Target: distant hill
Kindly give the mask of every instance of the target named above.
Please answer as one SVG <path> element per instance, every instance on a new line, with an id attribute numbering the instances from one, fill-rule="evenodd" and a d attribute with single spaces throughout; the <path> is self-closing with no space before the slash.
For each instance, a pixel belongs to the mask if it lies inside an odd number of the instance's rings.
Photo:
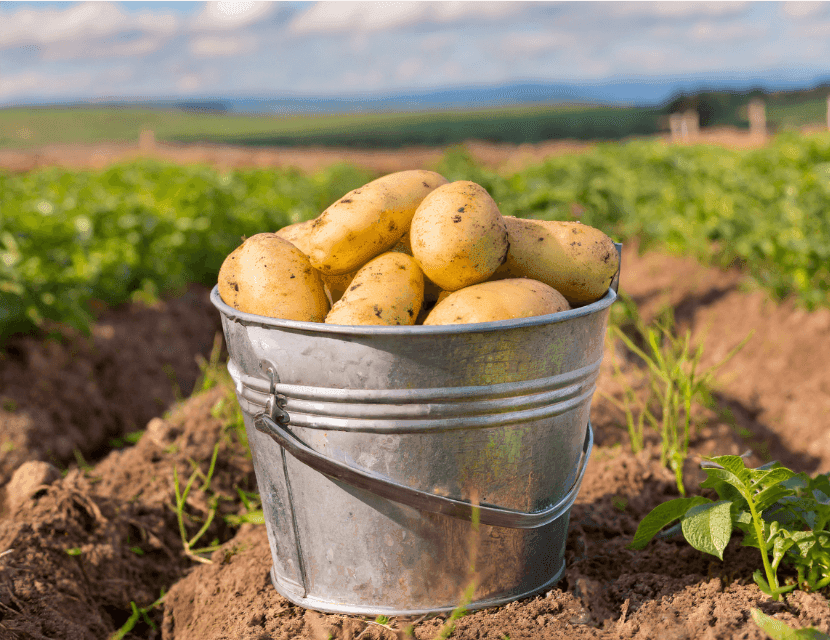
<path id="1" fill-rule="evenodd" d="M 281 115 L 431 112 L 453 110 L 471 110 L 495 107 L 574 104 L 600 106 L 630 106 L 660 108 L 670 105 L 680 97 L 696 96 L 703 93 L 736 95 L 736 100 L 751 93 L 773 96 L 775 100 L 805 100 L 827 94 L 830 78 L 792 79 L 769 78 L 741 79 L 729 74 L 715 75 L 709 74 L 704 76 L 687 76 L 672 78 L 611 79 L 602 81 L 561 83 L 521 82 L 498 85 L 477 85 L 420 90 L 373 93 L 358 93 L 342 96 L 320 95 L 267 95 L 168 97 L 138 100 L 123 98 L 61 101 L 62 106 L 134 106 L 181 110 L 194 112 Z M 35 100 L 19 101 L 15 106 L 58 106 Z"/>

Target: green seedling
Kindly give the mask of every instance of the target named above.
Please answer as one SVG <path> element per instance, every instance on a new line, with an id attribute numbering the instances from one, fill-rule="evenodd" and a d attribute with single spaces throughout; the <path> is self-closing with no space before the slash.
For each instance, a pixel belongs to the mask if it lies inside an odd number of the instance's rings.
<path id="1" fill-rule="evenodd" d="M 629 548 L 641 549 L 662 530 L 680 520 L 680 529 L 688 543 L 697 549 L 723 559 L 723 552 L 735 529 L 743 534 L 742 545 L 759 549 L 763 568 L 754 573 L 753 578 L 760 589 L 774 600 L 798 587 L 807 591 L 817 591 L 830 585 L 830 473 L 810 479 L 806 474 L 798 474 L 776 463 L 765 465 L 756 469 L 746 467 L 742 458 L 734 455 L 705 458 L 703 468 L 707 477 L 700 487 L 713 490 L 719 498 L 716 502 L 702 496 L 675 499 L 658 506 L 641 521 Z M 798 579 L 782 585 L 778 576 L 779 567 L 784 561 L 796 571 Z"/>
<path id="2" fill-rule="evenodd" d="M 71 548 L 65 549 L 65 553 L 70 556 L 79 556 L 83 553 L 82 552 L 81 548 L 77 547 L 73 547 L 75 548 Z"/>
<path id="3" fill-rule="evenodd" d="M 225 522 L 229 525 L 237 527 L 245 523 L 256 524 L 264 524 L 264 515 L 261 506 L 261 501 L 260 496 L 256 493 L 250 492 L 246 492 L 238 487 L 235 487 L 238 494 L 245 508 L 245 514 L 237 515 L 232 514 L 224 517 Z"/>
<path id="4" fill-rule="evenodd" d="M 155 601 L 146 607 L 140 608 L 132 600 L 130 603 L 132 613 L 125 623 L 115 633 L 110 636 L 109 640 L 121 640 L 134 629 L 135 625 L 142 619 L 152 629 L 156 631 L 157 627 L 147 614 L 162 603 L 166 594 L 162 589 L 160 597 Z"/>
<path id="5" fill-rule="evenodd" d="M 209 507 L 208 514 L 201 527 L 194 536 L 188 538 L 185 523 L 185 504 L 195 481 L 200 477 L 204 480 L 202 488 L 205 493 L 209 490 L 214 471 L 219 448 L 219 442 L 214 447 L 207 475 L 203 474 L 196 464 L 183 490 L 181 489 L 178 474 L 177 466 L 174 466 L 174 478 L 175 510 L 177 517 L 181 539 L 187 556 L 198 562 L 208 564 L 212 561 L 199 554 L 215 551 L 216 545 L 200 549 L 194 549 L 195 545 L 206 532 L 216 515 L 218 508 L 218 499 L 215 495 L 208 500 Z"/>
<path id="6" fill-rule="evenodd" d="M 644 343 L 644 348 L 639 347 L 619 326 L 612 326 L 609 332 L 624 343 L 627 348 L 645 363 L 648 394 L 645 401 L 638 400 L 635 390 L 627 383 L 615 358 L 615 376 L 623 382 L 624 392 L 622 402 L 604 393 L 607 398 L 624 412 L 633 450 L 640 451 L 644 444 L 644 428 L 646 424 L 659 433 L 661 444 L 661 463 L 673 470 L 679 492 L 684 496 L 683 465 L 688 455 L 691 434 L 696 427 L 692 413 L 693 403 L 711 405 L 711 386 L 716 372 L 741 350 L 751 337 L 751 333 L 730 351 L 724 359 L 705 370 L 699 370 L 704 350 L 702 342 L 694 349 L 691 344 L 691 331 L 687 331 L 682 338 L 675 336 L 672 329 L 673 321 L 670 317 L 651 326 L 644 326 L 640 319 L 636 324 Z"/>
<path id="7" fill-rule="evenodd" d="M 122 448 L 131 445 L 137 444 L 144 432 L 144 430 L 140 430 L 136 431 L 130 432 L 121 437 L 113 438 L 108 441 L 109 445 L 114 448 Z"/>
<path id="8" fill-rule="evenodd" d="M 798 629 L 793 629 L 783 622 L 766 615 L 757 609 L 751 609 L 751 616 L 756 625 L 773 640 L 830 640 L 830 635 L 824 633 L 814 628 L 810 627 Z"/>
<path id="9" fill-rule="evenodd" d="M 220 357 L 222 352 L 223 338 L 221 333 L 217 332 L 214 338 L 212 349 L 208 361 L 203 358 L 201 354 L 197 355 L 197 362 L 201 372 L 200 377 L 194 387 L 194 395 L 198 393 L 205 392 L 215 387 L 220 381 L 225 380 L 228 376 L 226 370 L 220 364 Z"/>

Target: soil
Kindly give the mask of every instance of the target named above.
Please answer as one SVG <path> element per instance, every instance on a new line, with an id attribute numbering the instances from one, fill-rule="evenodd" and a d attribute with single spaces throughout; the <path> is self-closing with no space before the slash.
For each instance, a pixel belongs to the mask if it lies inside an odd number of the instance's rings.
<path id="1" fill-rule="evenodd" d="M 183 164 L 206 164 L 222 169 L 257 167 L 295 167 L 308 171 L 318 170 L 344 160 L 380 173 L 385 173 L 412 168 L 433 166 L 446 151 L 446 147 L 412 147 L 388 150 L 366 150 L 330 147 L 289 148 L 272 147 L 264 148 L 211 144 L 178 144 L 145 141 L 141 144 L 115 143 L 51 145 L 32 149 L 0 149 L 0 170 L 23 172 L 49 166 L 97 169 L 143 157 L 151 157 Z M 517 171 L 530 164 L 536 164 L 548 157 L 582 152 L 592 147 L 594 143 L 575 140 L 557 140 L 516 145 L 470 140 L 463 144 L 476 160 L 486 166 L 499 171 Z M 750 135 L 746 130 L 723 127 L 703 129 L 692 143 L 718 145 L 733 148 L 753 148 L 765 145 L 768 138 Z M 656 136 L 669 143 L 668 136 Z"/>
<path id="2" fill-rule="evenodd" d="M 0 486 L 6 495 L 0 518 L 0 639 L 106 639 L 128 622 L 135 622 L 125 637 L 174 640 L 437 637 L 447 626 L 446 616 L 390 620 L 385 627 L 361 616 L 326 615 L 295 606 L 276 593 L 267 574 L 272 562 L 264 525 L 235 525 L 225 517 L 247 513 L 242 496 L 256 488 L 246 442 L 232 426 L 233 392 L 226 382 L 199 392 L 200 358 L 208 358 L 219 330 L 218 315 L 201 287 L 151 306 L 134 304 L 103 311 L 89 338 L 63 330 L 49 338 L 24 336 L 7 343 L 0 361 Z M 621 412 L 608 398 L 619 397 L 622 385 L 613 368 L 615 356 L 625 383 L 636 384 L 640 369 L 610 338 L 591 413 L 597 441 L 570 521 L 564 579 L 549 591 L 501 607 L 471 612 L 456 621 L 452 637 L 485 639 L 592 638 L 763 639 L 748 613 L 755 607 L 795 627 L 811 626 L 830 633 L 830 608 L 822 594 L 795 592 L 773 603 L 754 585 L 751 574 L 759 565 L 756 550 L 741 547 L 736 536 L 727 548 L 723 562 L 673 538 L 655 542 L 639 553 L 626 548 L 641 518 L 656 505 L 679 495 L 672 474 L 660 464 L 656 439 L 648 438 L 645 450 L 633 455 Z M 702 368 L 719 362 L 751 332 L 753 337 L 716 375 L 713 406 L 696 412 L 700 422 L 686 469 L 687 486 L 695 488 L 701 455 L 746 452 L 754 465 L 776 458 L 799 471 L 830 472 L 830 430 L 826 429 L 830 398 L 830 310 L 803 311 L 790 301 L 773 302 L 736 269 L 723 271 L 698 265 L 694 260 L 625 247 L 621 287 L 647 320 L 670 308 L 680 333 L 688 329 L 703 346 Z M 180 523 L 192 538 L 212 511 L 216 514 L 195 546 L 218 546 L 206 564 L 185 551 L 176 510 L 177 490 L 193 478 Z M 138 430 L 144 432 L 133 446 L 124 436 Z M 205 481 L 215 450 L 216 464 L 209 484 Z M 36 461 L 52 462 L 58 472 Z"/>

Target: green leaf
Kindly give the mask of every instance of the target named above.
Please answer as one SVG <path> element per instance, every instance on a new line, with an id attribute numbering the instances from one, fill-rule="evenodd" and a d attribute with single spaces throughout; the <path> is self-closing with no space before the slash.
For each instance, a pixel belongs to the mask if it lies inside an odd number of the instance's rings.
<path id="1" fill-rule="evenodd" d="M 700 551 L 711 554 L 723 560 L 723 552 L 731 537 L 732 532 L 731 503 L 727 501 L 719 501 L 712 503 L 695 505 L 689 509 L 681 519 L 683 533 L 686 539 L 692 546 Z"/>
<path id="2" fill-rule="evenodd" d="M 643 518 L 639 525 L 632 541 L 626 548 L 637 550 L 643 549 L 654 536 L 665 527 L 686 514 L 688 510 L 697 505 L 712 502 L 704 497 L 695 497 L 693 498 L 678 498 L 659 505 Z"/>
<path id="3" fill-rule="evenodd" d="M 830 640 L 830 636 L 814 628 L 810 627 L 799 629 L 793 629 L 783 622 L 764 614 L 759 609 L 751 609 L 751 616 L 756 625 L 773 640 Z"/>

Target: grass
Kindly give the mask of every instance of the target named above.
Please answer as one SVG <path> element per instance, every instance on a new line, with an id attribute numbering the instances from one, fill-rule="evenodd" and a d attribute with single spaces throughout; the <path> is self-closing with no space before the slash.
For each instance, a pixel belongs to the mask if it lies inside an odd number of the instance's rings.
<path id="1" fill-rule="evenodd" d="M 162 590 L 160 597 L 155 601 L 146 607 L 138 607 L 132 600 L 131 605 L 132 613 L 125 623 L 115 633 L 110 636 L 109 640 L 121 640 L 135 628 L 136 624 L 142 620 L 153 630 L 157 629 L 156 625 L 149 617 L 149 612 L 163 603 L 166 593 Z"/>
<path id="2" fill-rule="evenodd" d="M 292 146 L 325 145 L 393 148 L 408 145 L 445 145 L 476 139 L 518 143 L 558 138 L 597 139 L 619 139 L 632 135 L 656 134 L 660 124 L 659 109 L 562 104 L 411 113 L 384 113 L 293 116 L 199 113 L 134 106 L 114 107 L 83 106 L 0 109 L 0 148 L 30 148 L 50 144 L 74 144 L 116 142 L 136 143 L 143 129 L 154 130 L 157 141 L 174 142 L 203 142 L 259 146 Z"/>
<path id="3" fill-rule="evenodd" d="M 203 556 L 204 553 L 212 553 L 219 545 L 213 545 L 203 548 L 195 548 L 196 543 L 204 536 L 218 511 L 218 498 L 215 494 L 210 496 L 208 500 L 208 514 L 201 523 L 201 527 L 192 537 L 188 537 L 185 520 L 197 521 L 194 517 L 187 514 L 185 510 L 186 502 L 195 481 L 201 477 L 203 481 L 201 490 L 207 493 L 210 489 L 210 485 L 215 468 L 219 447 L 219 442 L 214 448 L 207 474 L 201 472 L 197 463 L 190 461 L 194 468 L 183 490 L 181 487 L 178 472 L 178 468 L 174 465 L 174 485 L 175 501 L 174 510 L 176 514 L 181 538 L 185 553 L 190 558 L 200 563 L 209 564 L 211 561 Z"/>
<path id="4" fill-rule="evenodd" d="M 705 369 L 701 369 L 704 347 L 702 342 L 693 348 L 690 329 L 682 336 L 676 335 L 673 316 L 669 310 L 647 327 L 637 314 L 633 322 L 636 332 L 633 338 L 618 324 L 612 324 L 609 330 L 611 336 L 620 340 L 624 345 L 645 367 L 641 384 L 636 387 L 629 383 L 620 366 L 615 351 L 612 356 L 616 379 L 621 382 L 623 389 L 621 400 L 602 392 L 602 396 L 624 412 L 632 450 L 636 453 L 644 448 L 647 426 L 660 436 L 661 462 L 674 472 L 678 490 L 682 495 L 686 495 L 683 479 L 683 466 L 689 451 L 690 440 L 698 425 L 693 412 L 693 405 L 712 406 L 712 384 L 718 370 L 736 355 L 751 338 L 752 332 L 737 345 L 719 362 Z M 645 389 L 645 397 L 640 393 L 637 389 Z"/>

